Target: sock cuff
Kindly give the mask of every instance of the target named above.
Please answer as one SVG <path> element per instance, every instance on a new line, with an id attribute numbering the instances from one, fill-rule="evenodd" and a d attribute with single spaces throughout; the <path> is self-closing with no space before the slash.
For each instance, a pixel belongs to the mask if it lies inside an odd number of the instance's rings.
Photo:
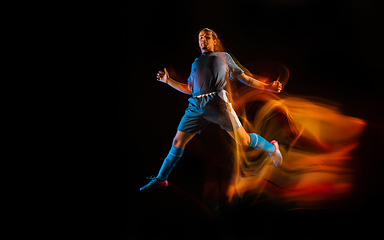
<path id="1" fill-rule="evenodd" d="M 250 137 L 250 143 L 249 147 L 253 148 L 257 148 L 256 147 L 258 140 L 257 134 L 253 133 L 249 133 Z"/>
<path id="2" fill-rule="evenodd" d="M 169 150 L 169 154 L 170 154 L 175 157 L 181 157 L 184 151 L 184 148 L 177 148 L 173 146 L 172 147 L 170 151 Z"/>

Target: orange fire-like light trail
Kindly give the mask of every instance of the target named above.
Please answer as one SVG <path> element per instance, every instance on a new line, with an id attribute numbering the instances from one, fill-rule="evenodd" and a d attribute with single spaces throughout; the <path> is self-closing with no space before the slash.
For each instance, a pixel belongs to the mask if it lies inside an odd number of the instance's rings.
<path id="1" fill-rule="evenodd" d="M 345 115 L 336 107 L 332 106 L 324 100 L 305 97 L 296 97 L 283 93 L 279 95 L 247 87 L 237 87 L 236 91 L 231 91 L 231 101 L 245 128 L 249 132 L 256 132 L 268 139 L 275 139 L 279 142 L 284 159 L 282 167 L 277 169 L 270 160 L 268 154 L 254 149 L 244 148 L 234 144 L 235 152 L 235 166 L 231 186 L 227 193 L 230 200 L 236 193 L 238 197 L 255 196 L 255 203 L 262 194 L 284 203 L 289 203 L 296 208 L 322 208 L 331 201 L 347 198 L 353 186 L 353 176 L 355 172 L 351 165 L 352 151 L 359 145 L 359 137 L 366 125 L 363 120 Z M 289 77 L 289 70 L 284 66 L 278 66 L 280 74 L 279 81 L 285 86 Z M 261 76 L 257 78 L 263 80 Z"/>

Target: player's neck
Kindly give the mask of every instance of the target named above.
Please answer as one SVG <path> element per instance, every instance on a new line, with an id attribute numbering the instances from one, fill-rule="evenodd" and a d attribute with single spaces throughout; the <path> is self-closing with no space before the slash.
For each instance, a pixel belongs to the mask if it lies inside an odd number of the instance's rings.
<path id="1" fill-rule="evenodd" d="M 207 51 L 203 51 L 202 54 L 206 54 L 211 53 L 214 51 L 208 50 Z"/>

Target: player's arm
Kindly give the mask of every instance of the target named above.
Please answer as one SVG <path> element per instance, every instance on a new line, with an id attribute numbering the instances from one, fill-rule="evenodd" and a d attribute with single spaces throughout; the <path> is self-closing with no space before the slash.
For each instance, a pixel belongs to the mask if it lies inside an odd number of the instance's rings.
<path id="1" fill-rule="evenodd" d="M 269 84 L 264 83 L 258 80 L 243 73 L 235 77 L 236 78 L 243 83 L 251 87 L 257 88 L 259 89 L 266 90 L 277 93 L 281 92 L 282 88 L 282 84 L 277 80 Z"/>
<path id="2" fill-rule="evenodd" d="M 166 83 L 175 89 L 183 93 L 190 95 L 192 95 L 192 92 L 188 84 L 181 83 L 171 78 L 170 77 L 165 67 L 164 69 L 164 73 L 163 71 L 159 71 L 157 74 L 157 80 L 161 82 Z"/>

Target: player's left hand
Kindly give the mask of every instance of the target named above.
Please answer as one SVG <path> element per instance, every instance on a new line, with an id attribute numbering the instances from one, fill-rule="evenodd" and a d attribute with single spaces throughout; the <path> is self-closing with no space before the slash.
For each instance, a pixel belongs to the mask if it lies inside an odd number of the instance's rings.
<path id="1" fill-rule="evenodd" d="M 157 74 L 157 81 L 164 82 L 162 83 L 167 83 L 167 81 L 170 77 L 169 78 L 169 74 L 166 68 L 164 68 L 164 73 L 163 71 L 159 71 Z"/>
<path id="2" fill-rule="evenodd" d="M 269 89 L 271 92 L 280 93 L 282 90 L 282 84 L 277 80 L 273 82 L 269 85 Z"/>

